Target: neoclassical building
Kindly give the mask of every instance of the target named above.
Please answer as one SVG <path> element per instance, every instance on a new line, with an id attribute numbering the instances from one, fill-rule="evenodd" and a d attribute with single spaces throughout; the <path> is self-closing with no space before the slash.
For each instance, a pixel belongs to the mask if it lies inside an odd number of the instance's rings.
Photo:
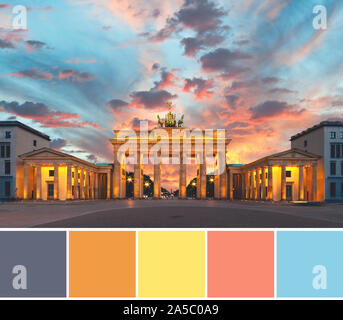
<path id="1" fill-rule="evenodd" d="M 48 148 L 42 148 L 18 156 L 23 162 L 23 178 L 24 182 L 23 187 L 23 199 L 49 200 L 96 199 L 111 199 L 111 185 L 112 165 L 96 165 L 59 151 Z"/>
<path id="2" fill-rule="evenodd" d="M 144 193 L 143 179 L 144 169 L 149 154 L 153 153 L 155 157 L 160 157 L 162 162 L 166 159 L 180 159 L 176 164 L 179 168 L 179 198 L 186 199 L 187 175 L 188 167 L 197 163 L 196 195 L 198 199 L 207 199 L 207 175 L 214 175 L 214 198 L 234 200 L 305 201 L 324 201 L 325 187 L 323 181 L 322 156 L 299 148 L 295 148 L 265 157 L 248 164 L 227 164 L 225 156 L 230 142 L 226 130 L 214 131 L 213 135 L 207 136 L 206 131 L 200 129 L 195 133 L 181 137 L 179 149 L 173 148 L 176 133 L 182 129 L 174 124 L 165 128 L 165 122 L 159 121 L 164 133 L 159 134 L 157 130 L 149 130 L 142 134 L 141 130 L 114 131 L 114 137 L 108 141 L 113 145 L 114 162 L 106 164 L 95 164 L 56 150 L 49 148 L 46 143 L 50 138 L 31 128 L 19 123 L 0 123 L 5 138 L 0 144 L 5 146 L 4 151 L 0 150 L 0 155 L 6 155 L 6 148 L 11 142 L 11 150 L 18 149 L 15 145 L 21 145 L 19 134 L 14 141 L 13 126 L 32 134 L 31 151 L 13 156 L 14 169 L 9 171 L 15 178 L 6 178 L 6 172 L 0 183 L 0 191 L 6 181 L 13 181 L 14 192 L 12 198 L 22 199 L 53 200 L 122 199 L 126 198 L 127 172 L 127 163 L 131 156 L 129 151 L 125 151 L 124 144 L 130 142 L 131 137 L 138 137 L 136 145 L 137 157 L 133 169 L 134 198 L 141 199 Z M 337 132 L 331 134 L 331 149 L 332 157 L 343 157 L 343 126 L 336 123 L 334 128 Z M 154 198 L 161 199 L 161 163 L 154 163 L 153 177 L 154 187 Z M 301 138 L 306 137 L 299 145 L 303 144 L 307 148 L 316 143 L 302 134 Z M 184 145 L 188 146 L 187 152 L 191 162 L 184 162 Z M 338 178 L 330 177 L 331 194 L 335 194 L 332 181 L 339 181 Z M 331 174 L 338 173 L 333 167 L 333 162 L 331 159 Z M 209 151 L 205 143 L 209 143 L 215 147 Z M 207 162 L 208 157 L 215 160 L 210 166 Z M 3 165 L 0 158 L 0 166 L 8 166 L 5 158 Z M 224 166 L 225 170 L 221 171 L 217 169 Z M 342 143 L 336 140 L 342 138 Z M 202 157 L 202 162 L 196 162 Z M 343 161 L 341 176 L 343 176 Z M 156 143 L 160 145 L 156 150 Z M 168 151 L 162 155 L 164 149 Z M 175 117 L 171 120 L 176 121 Z"/>
<path id="3" fill-rule="evenodd" d="M 228 199 L 263 200 L 268 200 L 279 201 L 283 200 L 292 201 L 318 201 L 317 183 L 318 175 L 317 171 L 318 169 L 317 163 L 321 157 L 298 149 L 291 149 L 286 151 L 268 156 L 246 165 L 228 165 L 229 183 Z"/>

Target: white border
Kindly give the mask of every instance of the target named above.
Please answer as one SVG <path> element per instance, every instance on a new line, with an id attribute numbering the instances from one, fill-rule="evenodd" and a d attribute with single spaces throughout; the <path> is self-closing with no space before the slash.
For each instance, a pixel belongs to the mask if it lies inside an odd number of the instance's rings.
<path id="1" fill-rule="evenodd" d="M 339 300 L 343 300 L 343 297 L 290 297 L 292 298 L 277 297 L 277 231 L 293 231 L 306 232 L 321 231 L 342 232 L 343 228 L 0 228 L 0 232 L 13 231 L 33 231 L 31 232 L 49 231 L 53 232 L 55 231 L 66 232 L 66 266 L 67 270 L 66 275 L 66 297 L 45 297 L 41 298 L 33 297 L 0 297 L 0 301 L 3 300 L 105 300 L 136 301 L 151 301 L 178 300 L 187 301 L 191 300 L 198 301 L 219 301 L 256 300 Z M 136 241 L 136 297 L 134 298 L 81 298 L 73 298 L 69 297 L 69 231 L 135 231 Z M 138 268 L 138 261 L 139 257 L 138 252 L 138 231 L 201 231 L 205 232 L 205 297 L 203 298 L 150 298 L 142 298 L 138 297 L 138 285 L 139 281 Z M 274 231 L 274 297 L 268 298 L 248 298 L 244 297 L 230 298 L 209 298 L 207 295 L 207 273 L 208 263 L 207 259 L 208 231 Z"/>

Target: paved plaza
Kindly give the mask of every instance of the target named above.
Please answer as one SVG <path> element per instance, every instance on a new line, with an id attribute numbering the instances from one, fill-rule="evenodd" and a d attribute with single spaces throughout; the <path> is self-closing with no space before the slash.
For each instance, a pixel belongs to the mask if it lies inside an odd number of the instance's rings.
<path id="1" fill-rule="evenodd" d="M 17 202 L 0 204 L 0 228 L 20 228 L 27 227 L 50 228 L 140 228 L 245 228 L 270 228 L 274 227 L 283 228 L 295 228 L 299 227 L 306 228 L 343 228 L 343 205 L 337 204 L 324 204 L 317 206 L 300 206 L 288 203 L 280 203 L 241 201 L 191 200 L 105 200 L 103 201 L 39 202 Z"/>

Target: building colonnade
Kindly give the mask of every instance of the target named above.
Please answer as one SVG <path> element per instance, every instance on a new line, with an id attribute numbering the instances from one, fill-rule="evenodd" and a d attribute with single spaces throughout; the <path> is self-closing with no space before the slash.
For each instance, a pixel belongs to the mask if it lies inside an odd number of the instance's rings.
<path id="1" fill-rule="evenodd" d="M 111 194 L 111 167 L 104 168 L 86 165 L 82 163 L 61 160 L 49 161 L 33 161 L 24 161 L 24 199 L 49 200 L 74 200 L 78 199 L 82 200 L 95 199 L 109 199 Z"/>

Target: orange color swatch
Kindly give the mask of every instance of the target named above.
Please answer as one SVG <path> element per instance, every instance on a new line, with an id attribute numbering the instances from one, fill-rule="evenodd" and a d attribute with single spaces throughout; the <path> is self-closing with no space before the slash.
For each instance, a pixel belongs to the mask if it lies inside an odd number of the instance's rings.
<path id="1" fill-rule="evenodd" d="M 136 269 L 135 232 L 129 231 L 71 231 L 69 234 L 69 297 L 136 297 L 135 289 L 136 283 L 135 275 Z"/>
<path id="2" fill-rule="evenodd" d="M 256 297 L 274 297 L 274 231 L 208 231 L 208 297 Z"/>

